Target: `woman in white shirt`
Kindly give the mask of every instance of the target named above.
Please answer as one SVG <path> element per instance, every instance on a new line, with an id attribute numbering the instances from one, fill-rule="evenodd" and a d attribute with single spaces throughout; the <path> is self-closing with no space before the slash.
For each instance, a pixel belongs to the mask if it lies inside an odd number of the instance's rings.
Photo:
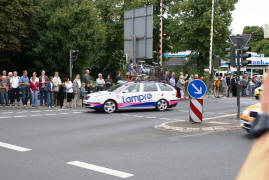
<path id="1" fill-rule="evenodd" d="M 70 82 L 69 78 L 66 78 L 65 83 L 66 92 L 67 96 L 67 100 L 66 107 L 67 107 L 71 108 L 71 104 L 73 92 L 73 85 L 71 81 Z"/>

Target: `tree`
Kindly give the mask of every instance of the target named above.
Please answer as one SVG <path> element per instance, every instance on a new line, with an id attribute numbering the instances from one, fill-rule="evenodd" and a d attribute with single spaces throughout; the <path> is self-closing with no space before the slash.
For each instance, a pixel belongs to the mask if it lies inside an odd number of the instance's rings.
<path id="1" fill-rule="evenodd" d="M 170 34 L 171 40 L 175 46 L 174 51 L 179 51 L 188 49 L 194 51 L 194 55 L 190 58 L 194 58 L 198 69 L 200 73 L 203 73 L 203 68 L 208 67 L 209 57 L 210 35 L 211 13 L 211 0 L 188 0 L 186 1 L 173 1 L 174 5 L 169 8 L 171 8 L 170 13 L 168 16 L 172 23 L 171 22 L 170 27 L 175 30 Z M 234 4 L 238 1 L 236 0 L 218 0 L 215 5 L 214 22 L 214 33 L 213 54 L 222 56 L 224 53 L 223 49 L 227 46 L 228 38 L 231 32 L 230 33 L 229 27 L 232 21 L 231 12 L 234 8 Z"/>
<path id="2" fill-rule="evenodd" d="M 105 53 L 102 48 L 103 48 L 105 37 L 105 28 L 99 20 L 99 12 L 91 1 L 85 0 L 52 0 L 50 1 L 42 0 L 37 1 L 38 11 L 38 17 L 35 18 L 34 26 L 32 28 L 30 38 L 25 40 L 25 56 L 22 58 L 24 62 L 31 59 L 31 62 L 29 67 L 30 71 L 34 71 L 43 69 L 47 69 L 49 74 L 55 71 L 59 71 L 63 75 L 67 76 L 69 67 L 69 53 L 70 49 L 79 50 L 78 60 L 74 65 L 74 73 L 80 73 L 84 68 L 89 67 L 93 64 L 97 64 Z"/>
<path id="3" fill-rule="evenodd" d="M 245 28 L 244 26 L 243 34 L 250 34 L 252 35 L 250 40 L 248 44 L 249 47 L 251 47 L 251 51 L 256 52 L 259 54 L 263 54 L 267 57 L 269 57 L 269 41 L 268 39 L 264 39 L 264 31 L 262 27 L 256 26 L 246 26 Z"/>
<path id="4" fill-rule="evenodd" d="M 32 0 L 0 0 L 0 56 L 0 63 L 10 63 L 13 55 L 21 51 L 21 39 L 27 37 L 29 28 L 32 23 L 33 17 L 35 13 L 35 8 Z"/>

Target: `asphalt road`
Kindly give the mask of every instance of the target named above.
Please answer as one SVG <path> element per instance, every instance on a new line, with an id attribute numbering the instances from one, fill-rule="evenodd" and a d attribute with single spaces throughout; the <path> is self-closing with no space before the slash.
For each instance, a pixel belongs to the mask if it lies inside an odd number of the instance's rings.
<path id="1" fill-rule="evenodd" d="M 168 121 L 188 120 L 188 101 L 183 101 L 175 108 L 165 112 L 158 112 L 150 110 L 144 111 L 127 111 L 110 114 L 98 113 L 91 110 L 79 109 L 54 110 L 24 109 L 17 110 L 13 109 L 6 110 L 0 109 L 0 179 L 7 180 L 85 180 L 115 180 L 124 178 L 132 180 L 191 180 L 195 179 L 214 180 L 222 180 L 233 179 L 242 165 L 252 143 L 252 139 L 241 129 L 237 130 L 209 133 L 182 133 L 155 129 L 154 126 Z M 236 114 L 236 100 L 232 98 L 221 98 L 205 100 L 204 113 L 205 118 Z M 258 102 L 252 98 L 242 98 L 242 108 Z"/>

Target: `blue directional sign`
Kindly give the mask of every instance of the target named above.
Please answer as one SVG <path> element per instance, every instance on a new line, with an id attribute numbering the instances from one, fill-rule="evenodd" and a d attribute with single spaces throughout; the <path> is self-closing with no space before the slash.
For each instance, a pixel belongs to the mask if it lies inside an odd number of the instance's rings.
<path id="1" fill-rule="evenodd" d="M 189 94 L 192 98 L 200 98 L 205 95 L 206 91 L 206 86 L 204 82 L 200 80 L 192 80 L 188 85 L 187 89 Z"/>

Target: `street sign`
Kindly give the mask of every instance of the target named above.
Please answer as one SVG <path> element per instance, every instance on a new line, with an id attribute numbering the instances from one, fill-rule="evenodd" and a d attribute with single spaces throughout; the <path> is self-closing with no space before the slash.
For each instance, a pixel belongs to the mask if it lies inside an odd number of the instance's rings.
<path id="1" fill-rule="evenodd" d="M 153 6 L 148 6 L 146 7 L 128 10 L 124 12 L 124 54 L 127 54 L 129 51 L 130 59 L 132 59 L 134 63 L 136 63 L 136 59 L 152 59 L 153 57 Z"/>
<path id="2" fill-rule="evenodd" d="M 234 36 L 230 36 L 230 40 L 231 40 L 233 44 L 235 44 L 239 43 L 238 46 L 239 44 L 239 49 L 241 49 L 246 46 L 251 37 L 251 35 L 249 34 L 244 34 L 246 35 Z M 239 38 L 239 41 L 236 40 Z"/>
<path id="3" fill-rule="evenodd" d="M 199 80 L 195 80 L 191 81 L 188 85 L 187 89 L 189 94 L 192 98 L 200 98 L 205 95 L 207 89 L 205 83 L 203 81 Z"/>

